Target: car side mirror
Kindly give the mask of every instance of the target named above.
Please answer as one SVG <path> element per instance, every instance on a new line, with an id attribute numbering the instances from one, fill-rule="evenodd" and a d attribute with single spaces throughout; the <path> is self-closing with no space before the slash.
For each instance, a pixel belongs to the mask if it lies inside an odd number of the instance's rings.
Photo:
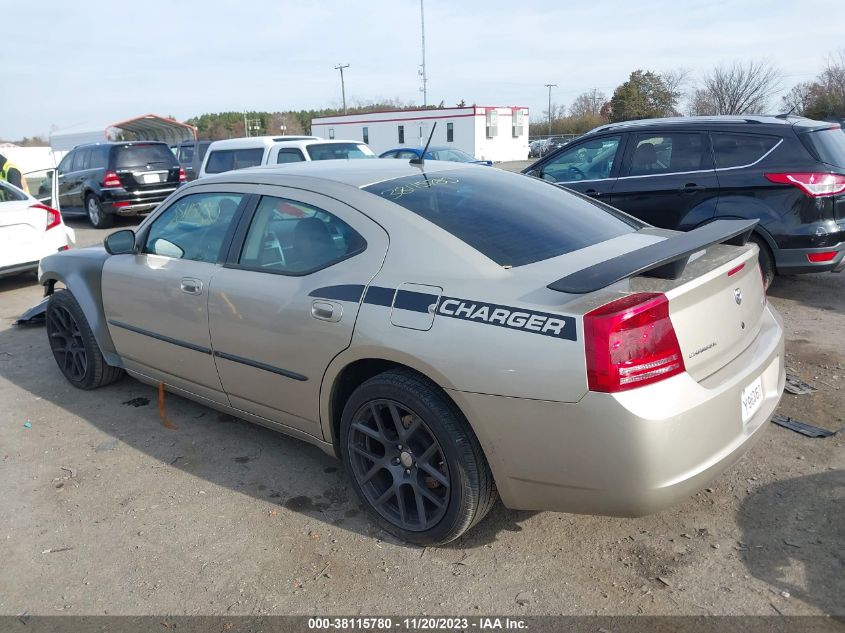
<path id="1" fill-rule="evenodd" d="M 136 238 L 134 231 L 128 229 L 113 232 L 104 239 L 104 246 L 107 252 L 113 255 L 134 253 Z"/>

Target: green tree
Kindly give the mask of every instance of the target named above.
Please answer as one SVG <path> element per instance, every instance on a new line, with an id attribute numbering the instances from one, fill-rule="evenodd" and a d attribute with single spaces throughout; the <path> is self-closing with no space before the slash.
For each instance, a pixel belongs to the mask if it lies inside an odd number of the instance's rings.
<path id="1" fill-rule="evenodd" d="M 670 116 L 676 113 L 675 109 L 678 99 L 678 94 L 669 87 L 659 74 L 649 71 L 637 70 L 631 73 L 629 80 L 617 87 L 614 92 L 610 102 L 610 120 L 615 122 L 636 119 L 643 119 Z"/>

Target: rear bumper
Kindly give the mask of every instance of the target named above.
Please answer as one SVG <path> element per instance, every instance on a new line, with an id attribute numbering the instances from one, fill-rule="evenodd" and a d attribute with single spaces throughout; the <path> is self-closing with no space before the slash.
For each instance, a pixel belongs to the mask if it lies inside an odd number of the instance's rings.
<path id="1" fill-rule="evenodd" d="M 147 213 L 152 211 L 178 188 L 178 186 L 164 186 L 155 190 L 141 191 L 128 191 L 124 189 L 103 189 L 101 195 L 101 202 L 105 212 L 118 215 L 135 215 L 141 213 Z"/>
<path id="2" fill-rule="evenodd" d="M 831 246 L 820 248 L 809 248 L 779 249 L 774 252 L 775 264 L 777 271 L 782 274 L 794 274 L 816 272 L 841 272 L 845 267 L 845 241 Z M 836 251 L 836 255 L 831 261 L 814 263 L 809 261 L 808 255 L 815 253 L 829 252 Z"/>
<path id="3" fill-rule="evenodd" d="M 728 365 L 699 383 L 685 373 L 649 386 L 617 394 L 589 393 L 578 403 L 549 402 L 449 391 L 470 421 L 488 457 L 502 500 L 509 508 L 623 516 L 639 516 L 659 511 L 699 491 L 744 455 L 761 436 L 781 397 L 785 380 L 782 321 L 770 306 L 766 308 L 762 328 L 754 342 Z M 760 408 L 744 425 L 741 418 L 740 393 L 760 376 L 765 394 Z"/>

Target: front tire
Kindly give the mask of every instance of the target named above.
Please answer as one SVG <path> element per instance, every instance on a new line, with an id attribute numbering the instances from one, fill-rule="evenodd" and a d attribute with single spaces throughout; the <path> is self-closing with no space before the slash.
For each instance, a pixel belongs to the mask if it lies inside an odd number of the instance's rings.
<path id="1" fill-rule="evenodd" d="M 340 450 L 347 472 L 360 499 L 377 523 L 389 532 L 406 541 L 424 545 L 444 544 L 457 538 L 481 520 L 495 504 L 497 494 L 491 471 L 477 439 L 455 404 L 431 381 L 409 370 L 397 369 L 377 375 L 357 388 L 346 403 L 341 419 Z"/>
<path id="2" fill-rule="evenodd" d="M 79 304 L 69 291 L 63 290 L 51 295 L 46 312 L 46 325 L 50 346 L 59 368 L 70 383 L 75 387 L 86 390 L 94 389 L 115 382 L 123 376 L 123 369 L 107 365 L 104 359 L 91 329 Z"/>
<path id="3" fill-rule="evenodd" d="M 86 197 L 85 202 L 86 210 L 90 221 L 93 226 L 98 229 L 109 228 L 114 225 L 114 216 L 105 212 L 99 199 L 95 194 L 89 193 Z"/>

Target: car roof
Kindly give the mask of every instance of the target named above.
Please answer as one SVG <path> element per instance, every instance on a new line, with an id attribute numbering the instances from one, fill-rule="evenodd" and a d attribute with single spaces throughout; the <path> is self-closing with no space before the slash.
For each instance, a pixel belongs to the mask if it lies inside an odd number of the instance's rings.
<path id="1" fill-rule="evenodd" d="M 118 146 L 149 145 L 153 144 L 158 145 L 163 145 L 169 148 L 170 146 L 166 143 L 162 141 L 150 140 L 138 140 L 136 141 L 106 141 L 90 143 L 84 143 L 73 147 L 71 151 L 76 149 L 100 146 L 106 146 L 111 147 Z"/>
<path id="2" fill-rule="evenodd" d="M 707 128 L 715 126 L 728 126 L 741 125 L 750 126 L 765 125 L 789 126 L 796 125 L 813 127 L 817 125 L 821 126 L 825 123 L 790 115 L 719 115 L 711 116 L 672 117 L 635 120 L 605 124 L 586 133 L 588 135 L 611 131 L 623 131 L 631 129 L 677 126 L 686 126 L 692 128 Z"/>
<path id="3" fill-rule="evenodd" d="M 312 137 L 307 139 L 290 140 L 288 141 L 284 140 L 277 143 L 273 143 L 273 146 L 286 147 L 294 147 L 301 148 L 306 146 L 332 144 L 339 143 L 351 143 L 361 145 L 365 144 L 361 141 L 350 139 L 320 139 L 316 137 Z"/>
<path id="4" fill-rule="evenodd" d="M 299 136 L 267 136 L 245 137 L 231 139 L 217 140 L 212 143 L 213 149 L 240 149 L 262 147 L 268 147 L 281 142 L 322 140 L 317 137 L 297 135 Z"/>
<path id="5" fill-rule="evenodd" d="M 290 163 L 279 166 L 270 165 L 230 171 L 215 175 L 203 177 L 201 181 L 194 181 L 204 184 L 212 184 L 216 182 L 284 185 L 286 177 L 304 177 L 338 183 L 360 188 L 376 183 L 408 176 L 418 176 L 422 173 L 430 174 L 442 171 L 460 169 L 478 169 L 483 167 L 467 163 L 457 163 L 438 161 L 429 161 L 421 165 L 412 165 L 410 161 L 374 158 L 366 160 L 331 160 Z"/>

